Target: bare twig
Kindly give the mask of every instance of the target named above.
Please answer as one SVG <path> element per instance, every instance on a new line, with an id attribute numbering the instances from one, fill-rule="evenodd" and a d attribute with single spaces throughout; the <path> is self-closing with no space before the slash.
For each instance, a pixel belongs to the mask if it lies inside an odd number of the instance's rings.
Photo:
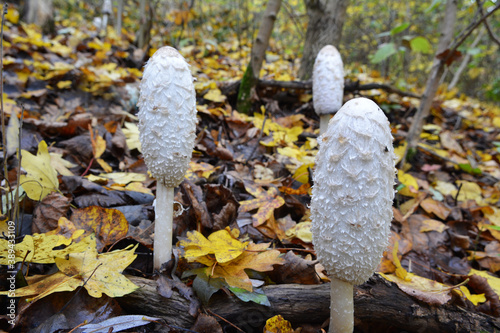
<path id="1" fill-rule="evenodd" d="M 493 32 L 487 20 L 485 19 L 483 22 L 491 39 L 497 44 L 500 46 L 500 40 Z M 476 0 L 476 1 L 478 8 L 479 13 L 480 11 L 481 16 L 485 16 L 484 13 L 483 9 L 483 5 L 481 1 L 480 0 Z"/>

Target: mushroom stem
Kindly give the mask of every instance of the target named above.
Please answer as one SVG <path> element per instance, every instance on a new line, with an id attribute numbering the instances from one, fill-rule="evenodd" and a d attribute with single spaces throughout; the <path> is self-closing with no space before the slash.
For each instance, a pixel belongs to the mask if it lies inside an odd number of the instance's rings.
<path id="1" fill-rule="evenodd" d="M 328 126 L 330 120 L 332 115 L 330 114 L 321 114 L 320 117 L 320 135 L 327 131 Z"/>
<path id="2" fill-rule="evenodd" d="M 331 278 L 331 290 L 330 313 L 329 333 L 352 333 L 353 331 L 354 314 L 353 293 L 353 284 L 335 278 Z"/>
<path id="3" fill-rule="evenodd" d="M 171 259 L 172 245 L 173 214 L 174 192 L 174 187 L 168 187 L 158 180 L 157 185 L 155 211 L 155 222 L 154 245 L 154 269 L 159 270 L 162 264 L 169 261 Z"/>

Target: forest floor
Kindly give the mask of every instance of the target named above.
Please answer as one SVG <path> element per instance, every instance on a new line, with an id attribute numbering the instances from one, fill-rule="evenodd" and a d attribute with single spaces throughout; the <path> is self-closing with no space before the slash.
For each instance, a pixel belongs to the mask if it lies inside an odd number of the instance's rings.
<path id="1" fill-rule="evenodd" d="M 15 331 L 68 331 L 87 321 L 93 323 L 115 318 L 115 324 L 128 321 L 133 328 L 143 319 L 118 316 L 130 314 L 114 300 L 138 288 L 120 272 L 153 280 L 152 256 L 155 180 L 149 177 L 140 151 L 136 110 L 142 68 L 147 55 L 132 45 L 133 35 L 116 36 L 111 28 L 105 37 L 99 37 L 95 29 L 58 23 L 55 37 L 42 36 L 37 26 L 9 23 L 4 30 L 4 92 L 3 103 L 6 125 L 6 145 L 3 150 L 9 187 L 3 185 L 2 210 L 5 214 L 13 205 L 21 207 L 15 261 L 24 263 L 17 276 L 17 308 L 14 328 L 8 326 L 9 316 L 1 316 L 0 328 Z M 192 320 L 216 293 L 270 307 L 263 284 L 289 284 L 320 285 L 329 280 L 316 258 L 311 240 L 309 206 L 315 155 L 318 149 L 318 118 L 312 107 L 310 87 L 293 89 L 262 85 L 256 90 L 254 115 L 240 114 L 235 107 L 237 81 L 243 74 L 250 48 L 232 40 L 216 44 L 208 43 L 185 46 L 178 49 L 190 65 L 196 81 L 198 123 L 195 149 L 185 181 L 176 189 L 177 213 L 174 223 L 176 258 L 160 281 L 167 290 L 178 289 L 194 307 Z M 500 108 L 442 88 L 438 93 L 421 137 L 417 154 L 399 170 L 390 242 L 376 273 L 420 303 L 436 308 L 447 304 L 498 318 L 500 311 L 500 237 Z M 420 99 L 378 89 L 354 90 L 344 95 L 344 101 L 361 95 L 376 101 L 390 120 L 396 153 L 401 159 L 407 131 Z M 264 80 L 294 81 L 295 62 L 283 58 L 273 45 L 264 66 Z M 289 331 L 285 318 L 293 322 L 293 328 L 316 332 L 329 317 L 311 322 L 297 322 L 285 316 L 266 326 L 268 332 Z M 387 83 L 374 72 L 358 67 L 347 70 L 346 83 Z M 236 330 L 231 324 L 206 310 L 202 320 L 211 320 L 211 331 Z M 244 265 L 233 258 L 221 266 L 216 256 L 228 255 L 227 238 L 246 260 Z M 8 240 L 1 240 L 0 264 L 8 264 Z M 2 265 L 3 294 L 7 296 L 10 268 Z M 204 247 L 209 255 L 186 255 L 190 247 Z M 10 225 L 7 217 L 1 222 L 0 229 L 7 236 Z M 158 319 L 150 319 L 173 330 L 173 326 Z M 21 174 L 17 148 L 22 149 Z M 2 297 L 2 307 L 11 303 L 8 297 Z M 180 331 L 204 327 L 200 326 L 175 328 Z M 120 281 L 116 286 L 110 282 L 108 275 Z M 153 331 L 154 322 L 141 331 Z M 398 332 L 405 329 L 400 327 L 384 330 Z M 20 183 L 20 199 L 14 196 Z M 168 290 L 159 292 L 169 298 Z"/>

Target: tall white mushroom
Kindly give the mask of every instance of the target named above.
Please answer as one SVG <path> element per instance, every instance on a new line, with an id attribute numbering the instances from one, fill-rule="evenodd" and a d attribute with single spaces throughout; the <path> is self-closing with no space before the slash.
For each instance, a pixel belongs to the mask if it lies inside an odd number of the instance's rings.
<path id="1" fill-rule="evenodd" d="M 353 332 L 353 285 L 365 282 L 373 273 L 377 267 L 388 242 L 391 221 L 393 216 L 392 205 L 394 196 L 395 158 L 390 127 L 386 116 L 376 103 L 366 98 L 357 98 L 349 101 L 341 108 L 330 122 L 327 131 L 319 138 L 320 148 L 316 158 L 311 203 L 311 213 L 313 242 L 318 258 L 331 277 L 331 303 L 330 332 Z"/>
<path id="2" fill-rule="evenodd" d="M 321 49 L 316 58 L 313 70 L 313 103 L 315 111 L 320 117 L 320 135 L 326 131 L 330 117 L 338 111 L 341 107 L 343 102 L 344 82 L 344 75 L 343 64 L 341 56 L 337 49 L 331 45 L 326 45 Z"/>
<path id="3" fill-rule="evenodd" d="M 194 146 L 197 119 L 196 114 L 196 98 L 193 80 L 188 64 L 180 53 L 174 48 L 166 46 L 157 50 L 148 62 L 145 67 L 140 87 L 140 96 L 138 100 L 140 140 L 144 158 L 150 172 L 157 180 L 157 186 L 155 210 L 154 263 L 155 269 L 159 269 L 162 264 L 171 259 L 173 206 L 174 188 L 181 183 L 188 168 Z"/>

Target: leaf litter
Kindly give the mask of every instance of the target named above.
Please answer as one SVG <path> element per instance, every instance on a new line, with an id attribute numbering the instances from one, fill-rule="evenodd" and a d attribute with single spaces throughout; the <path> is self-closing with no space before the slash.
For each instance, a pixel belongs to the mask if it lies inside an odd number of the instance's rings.
<path id="1" fill-rule="evenodd" d="M 125 34 L 122 39 L 112 33 L 103 38 L 94 37 L 92 29 L 83 26 L 71 35 L 61 34 L 52 39 L 44 38 L 37 27 L 17 22 L 15 9 L 9 8 L 6 32 L 4 70 L 8 75 L 3 110 L 10 119 L 8 131 L 9 181 L 16 185 L 15 152 L 19 140 L 22 156 L 20 182 L 30 204 L 25 213 L 38 212 L 16 247 L 15 261 L 32 265 L 27 287 L 18 290 L 18 295 L 44 302 L 43 298 L 57 291 L 71 291 L 83 286 L 92 297 L 118 297 L 137 289 L 122 273 L 129 266 L 144 273 L 151 267 L 135 260 L 138 243 L 148 252 L 152 246 L 152 203 L 155 184 L 148 174 L 140 153 L 135 105 L 143 62 L 133 60 L 132 36 Z M 239 79 L 243 73 L 234 69 L 245 65 L 245 61 L 227 42 L 216 45 L 197 44 L 181 47 L 180 51 L 192 65 L 193 74 L 200 78 L 196 83 L 200 135 L 186 179 L 175 196 L 184 208 L 175 221 L 177 245 L 184 250 L 177 273 L 184 283 L 191 284 L 204 304 L 219 290 L 229 289 L 242 300 L 268 305 L 259 288 L 267 277 L 278 283 L 319 283 L 327 279 L 321 267 L 307 251 L 312 249 L 308 212 L 312 170 L 317 149 L 317 122 L 306 91 L 291 92 L 293 101 L 280 99 L 276 90 L 259 91 L 261 109 L 253 115 L 240 114 L 233 107 L 234 95 L 222 83 L 229 78 Z M 453 303 L 453 294 L 460 295 L 480 311 L 497 314 L 499 310 L 500 192 L 499 108 L 441 90 L 423 133 L 416 158 L 399 170 L 393 235 L 379 267 L 380 274 L 413 297 L 430 304 Z M 381 105 L 400 105 L 388 114 L 393 130 L 397 156 L 406 146 L 404 134 L 410 124 L 405 115 L 419 104 L 417 100 L 377 91 L 365 94 Z M 288 80 L 293 79 L 280 60 L 264 67 L 265 74 Z M 289 331 L 289 323 L 279 317 L 272 317 L 266 326 L 266 331 Z M 15 128 L 22 109 L 25 105 L 23 122 L 31 128 L 16 134 Z M 1 238 L 0 262 L 6 265 L 8 244 Z M 55 264 L 59 272 L 48 274 L 48 269 L 33 264 Z M 67 198 L 71 205 L 55 203 L 54 193 Z M 123 321 L 138 324 L 144 319 L 123 316 Z M 16 59 L 20 49 L 27 54 L 27 60 Z M 224 198 L 221 203 L 212 198 L 222 193 Z M 374 80 L 364 73 L 358 80 Z M 67 23 L 58 22 L 60 28 L 70 28 Z M 143 263 L 149 257 L 140 254 Z M 217 54 L 217 58 L 200 54 Z"/>

